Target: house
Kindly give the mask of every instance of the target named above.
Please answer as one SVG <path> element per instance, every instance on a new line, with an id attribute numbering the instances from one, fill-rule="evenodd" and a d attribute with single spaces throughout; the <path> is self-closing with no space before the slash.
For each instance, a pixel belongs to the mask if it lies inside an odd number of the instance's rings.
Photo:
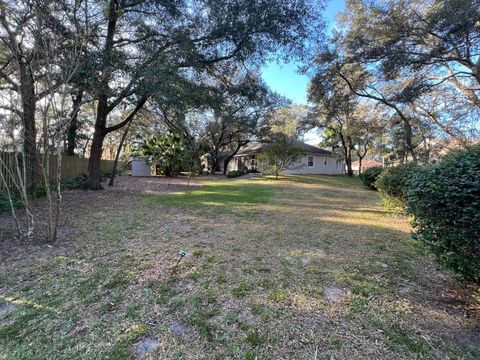
<path id="1" fill-rule="evenodd" d="M 355 174 L 358 174 L 371 167 L 376 167 L 378 166 L 383 167 L 384 165 L 383 163 L 375 160 L 363 159 L 361 165 L 361 171 L 359 171 L 360 163 L 361 162 L 357 161 L 352 162 L 352 169 Z"/>
<path id="2" fill-rule="evenodd" d="M 213 163 L 212 159 L 213 157 L 213 153 L 206 153 L 200 157 L 201 165 L 203 171 L 210 173 L 212 173 L 212 169 Z M 218 152 L 216 158 L 217 158 L 217 162 L 215 167 L 214 172 L 223 172 L 224 170 L 224 165 L 226 160 L 230 157 L 232 153 L 230 152 Z"/>
<path id="3" fill-rule="evenodd" d="M 293 144 L 303 149 L 305 153 L 293 167 L 285 172 L 289 174 L 316 174 L 339 175 L 344 173 L 345 164 L 342 158 L 332 152 L 298 141 L 294 141 Z M 244 171 L 253 170 L 257 170 L 261 171 L 261 164 L 258 164 L 256 157 L 260 152 L 268 146 L 268 144 L 257 142 L 252 142 L 243 148 L 242 147 L 228 164 L 228 171 L 242 170 Z"/>

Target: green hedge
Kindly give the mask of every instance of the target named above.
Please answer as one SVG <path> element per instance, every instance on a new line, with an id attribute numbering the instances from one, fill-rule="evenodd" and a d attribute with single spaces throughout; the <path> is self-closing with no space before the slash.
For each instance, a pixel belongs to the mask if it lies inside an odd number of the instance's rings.
<path id="1" fill-rule="evenodd" d="M 376 181 L 383 170 L 383 167 L 379 166 L 374 166 L 376 167 L 372 167 L 365 169 L 361 175 L 360 173 L 360 178 L 364 185 L 372 189 L 376 189 L 375 184 Z"/>
<path id="2" fill-rule="evenodd" d="M 415 237 L 423 241 L 434 253 L 441 264 L 459 273 L 467 280 L 480 282 L 480 146 L 476 146 L 469 149 L 453 153 L 432 167 L 424 167 L 409 179 L 409 185 L 404 197 L 407 212 L 413 216 L 413 225 L 416 231 Z"/>
<path id="3" fill-rule="evenodd" d="M 386 168 L 378 177 L 374 185 L 377 188 L 381 195 L 382 201 L 386 210 L 394 211 L 404 213 L 405 211 L 405 199 L 409 184 L 412 179 L 419 170 L 420 166 L 413 164 L 406 164 L 394 167 Z"/>
<path id="4" fill-rule="evenodd" d="M 239 170 L 233 170 L 235 171 L 231 171 L 227 173 L 227 178 L 234 178 L 239 177 L 245 174 L 245 171 Z"/>

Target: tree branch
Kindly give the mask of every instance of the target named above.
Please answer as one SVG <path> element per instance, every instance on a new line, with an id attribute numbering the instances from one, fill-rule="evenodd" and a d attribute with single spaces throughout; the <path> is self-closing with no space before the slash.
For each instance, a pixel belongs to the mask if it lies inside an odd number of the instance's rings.
<path id="1" fill-rule="evenodd" d="M 115 125 L 105 128 L 104 133 L 105 135 L 109 133 L 117 130 L 128 124 L 128 123 L 132 121 L 137 112 L 142 108 L 148 99 L 148 95 L 144 95 L 139 101 L 136 106 L 130 113 L 130 114 L 126 117 L 119 123 Z"/>

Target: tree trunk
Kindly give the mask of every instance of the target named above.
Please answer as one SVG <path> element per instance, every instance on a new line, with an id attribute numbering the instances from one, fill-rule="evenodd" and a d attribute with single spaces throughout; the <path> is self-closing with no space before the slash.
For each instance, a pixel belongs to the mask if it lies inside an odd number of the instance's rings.
<path id="1" fill-rule="evenodd" d="M 86 152 L 92 136 L 91 135 L 87 138 L 82 150 L 82 158 L 85 158 L 86 156 Z"/>
<path id="2" fill-rule="evenodd" d="M 417 161 L 417 157 L 415 151 L 415 149 L 412 142 L 413 131 L 410 123 L 406 118 L 402 117 L 403 123 L 404 121 L 405 139 L 408 151 L 412 157 L 413 162 L 416 163 Z"/>
<path id="3" fill-rule="evenodd" d="M 106 122 L 109 111 L 108 104 L 109 81 L 111 77 L 112 71 L 110 62 L 112 55 L 117 22 L 117 17 L 119 14 L 119 5 L 117 0 L 110 0 L 109 4 L 107 34 L 104 47 L 102 63 L 103 67 L 102 69 L 103 75 L 100 86 L 100 95 L 98 99 L 97 110 L 97 115 L 95 123 L 94 131 L 88 167 L 88 178 L 86 187 L 92 190 L 99 190 L 103 188 L 100 183 L 101 177 L 101 160 L 103 149 L 103 142 L 106 135 Z"/>
<path id="4" fill-rule="evenodd" d="M 351 177 L 353 176 L 352 161 L 351 151 L 350 149 L 346 149 L 345 154 L 345 161 L 347 168 L 347 174 L 350 178 Z"/>
<path id="5" fill-rule="evenodd" d="M 229 163 L 232 157 L 226 157 L 228 158 L 224 159 L 223 169 L 223 173 L 224 175 L 227 174 L 228 168 Z"/>
<path id="6" fill-rule="evenodd" d="M 212 155 L 212 165 L 211 174 L 213 175 L 215 174 L 218 163 L 218 152 L 219 151 L 215 150 Z"/>
<path id="7" fill-rule="evenodd" d="M 110 176 L 109 186 L 113 186 L 114 185 L 114 181 L 116 174 L 118 163 L 119 157 L 123 146 L 132 123 L 131 121 L 127 126 L 123 134 L 118 148 L 116 154 L 113 166 L 111 177 Z"/>
<path id="8" fill-rule="evenodd" d="M 341 142 L 344 154 L 345 159 L 345 163 L 347 167 L 347 175 L 351 177 L 353 176 L 352 164 L 351 147 L 349 141 L 347 144 L 347 141 L 341 132 L 339 135 Z"/>
<path id="9" fill-rule="evenodd" d="M 249 143 L 247 142 L 245 143 L 239 143 L 236 148 L 229 156 L 224 159 L 224 165 L 223 174 L 225 175 L 227 172 L 229 163 L 233 157 L 237 154 L 241 147 Z"/>
<path id="10" fill-rule="evenodd" d="M 362 171 L 362 164 L 363 158 L 367 155 L 369 143 L 369 141 L 367 140 L 364 145 L 363 150 L 364 150 L 362 155 L 359 148 L 357 151 L 357 155 L 359 158 L 359 175 L 361 175 Z"/>
<path id="11" fill-rule="evenodd" d="M 28 65 L 23 63 L 19 63 L 20 83 L 20 91 L 22 106 L 23 138 L 24 137 L 23 149 L 27 157 L 30 161 L 31 167 L 27 169 L 27 184 L 30 184 L 31 188 L 35 190 L 38 179 L 38 166 L 36 144 L 36 129 L 35 120 L 36 102 L 34 81 L 33 76 L 28 69 Z"/>
<path id="12" fill-rule="evenodd" d="M 97 115 L 93 137 L 89 162 L 89 177 L 87 183 L 87 188 L 94 190 L 102 189 L 100 184 L 101 170 L 100 168 L 103 149 L 103 142 L 107 134 L 111 132 L 116 131 L 127 125 L 131 122 L 138 111 L 140 111 L 148 99 L 148 95 L 144 95 L 138 102 L 135 108 L 120 122 L 107 128 L 106 125 L 106 119 L 110 110 L 109 109 L 107 103 L 107 97 L 101 95 L 97 109 Z"/>
<path id="13" fill-rule="evenodd" d="M 106 119 L 106 116 L 102 110 L 102 108 L 99 103 L 96 122 L 92 142 L 88 166 L 88 178 L 86 186 L 88 189 L 95 190 L 99 190 L 103 189 L 100 183 L 101 177 L 101 159 L 103 151 L 103 143 L 105 136 L 104 132 Z"/>
<path id="14" fill-rule="evenodd" d="M 70 116 L 70 122 L 67 131 L 67 143 L 65 153 L 68 156 L 74 156 L 74 152 L 76 147 L 76 143 L 78 126 L 78 115 L 83 98 L 83 89 L 79 89 L 78 93 L 74 96 L 72 96 L 72 100 L 73 104 L 72 112 Z"/>

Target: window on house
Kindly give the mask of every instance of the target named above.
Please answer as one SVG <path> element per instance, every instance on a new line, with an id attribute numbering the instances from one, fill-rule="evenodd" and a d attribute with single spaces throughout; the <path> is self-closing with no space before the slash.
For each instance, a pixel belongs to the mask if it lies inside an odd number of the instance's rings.
<path id="1" fill-rule="evenodd" d="M 327 164 L 327 157 L 325 157 L 324 165 L 326 166 Z"/>
<path id="2" fill-rule="evenodd" d="M 314 156 L 308 156 L 307 159 L 307 164 L 308 162 L 307 166 L 310 167 L 314 167 Z"/>

